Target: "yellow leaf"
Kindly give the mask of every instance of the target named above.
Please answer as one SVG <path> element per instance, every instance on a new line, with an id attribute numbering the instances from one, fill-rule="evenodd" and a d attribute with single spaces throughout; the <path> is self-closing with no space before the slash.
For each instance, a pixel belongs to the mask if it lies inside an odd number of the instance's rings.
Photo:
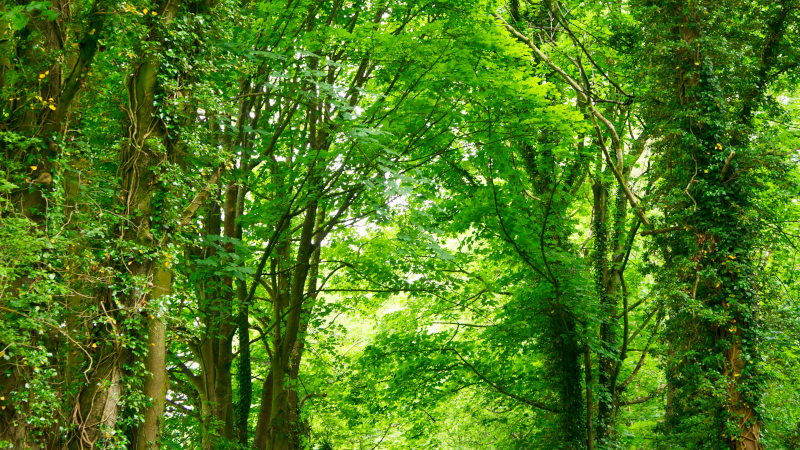
<path id="1" fill-rule="evenodd" d="M 43 74 L 39 74 L 39 78 L 41 79 L 45 77 L 47 75 Z"/>
<path id="2" fill-rule="evenodd" d="M 731 260 L 735 260 L 736 258 L 735 256 L 729 255 L 728 256 Z"/>
<path id="3" fill-rule="evenodd" d="M 151 13 L 154 17 L 155 15 L 156 17 L 157 13 L 156 11 L 152 11 Z"/>
<path id="4" fill-rule="evenodd" d="M 147 14 L 148 10 L 146 7 L 144 10 L 143 8 L 143 13 L 146 14 Z"/>
<path id="5" fill-rule="evenodd" d="M 51 104 L 50 103 L 49 107 L 51 110 L 55 110 L 57 109 L 55 105 Z"/>
<path id="6" fill-rule="evenodd" d="M 37 166 L 35 165 L 31 166 L 30 167 L 31 170 L 36 170 L 37 168 Z"/>
<path id="7" fill-rule="evenodd" d="M 96 342 L 95 344 L 94 342 L 92 345 L 92 348 L 96 348 L 97 346 Z"/>

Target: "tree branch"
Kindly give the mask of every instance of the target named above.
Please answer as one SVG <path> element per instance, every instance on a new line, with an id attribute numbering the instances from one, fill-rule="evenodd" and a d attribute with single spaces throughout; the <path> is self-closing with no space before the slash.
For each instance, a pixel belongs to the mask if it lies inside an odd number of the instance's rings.
<path id="1" fill-rule="evenodd" d="M 660 394 L 666 389 L 666 385 L 662 385 L 655 391 L 649 395 L 640 397 L 630 400 L 620 402 L 620 405 L 627 406 L 631 405 L 644 403 L 650 400 Z"/>
<path id="2" fill-rule="evenodd" d="M 551 412 L 555 413 L 560 412 L 560 410 L 540 402 L 524 398 L 509 392 L 487 379 L 484 375 L 477 371 L 477 369 L 464 359 L 457 350 L 453 349 L 444 349 L 453 352 L 473 373 L 490 386 L 502 394 L 531 406 Z"/>

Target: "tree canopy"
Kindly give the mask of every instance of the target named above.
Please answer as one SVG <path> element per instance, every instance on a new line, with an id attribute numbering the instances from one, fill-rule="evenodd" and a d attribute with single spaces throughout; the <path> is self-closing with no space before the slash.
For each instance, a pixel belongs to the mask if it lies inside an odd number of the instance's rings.
<path id="1" fill-rule="evenodd" d="M 0 416 L 0 449 L 441 450 L 560 449 L 755 450 L 800 448 L 800 282 L 797 278 L 800 225 L 800 4 L 792 0 L 433 1 L 261 0 L 4 0 L 0 5 Z"/>

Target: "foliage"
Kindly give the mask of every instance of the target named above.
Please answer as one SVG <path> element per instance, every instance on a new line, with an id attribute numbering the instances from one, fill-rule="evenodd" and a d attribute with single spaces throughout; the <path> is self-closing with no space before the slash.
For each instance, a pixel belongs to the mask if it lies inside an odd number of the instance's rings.
<path id="1" fill-rule="evenodd" d="M 797 376 L 800 332 L 797 270 L 798 104 L 798 7 L 792 2 L 638 0 L 605 2 L 261 0 L 3 2 L 0 13 L 0 448 L 386 449 L 792 449 L 800 445 Z"/>

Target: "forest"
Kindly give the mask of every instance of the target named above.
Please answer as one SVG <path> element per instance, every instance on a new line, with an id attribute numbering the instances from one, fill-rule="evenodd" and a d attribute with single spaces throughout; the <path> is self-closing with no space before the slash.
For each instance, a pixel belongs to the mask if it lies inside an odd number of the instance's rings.
<path id="1" fill-rule="evenodd" d="M 0 0 L 0 449 L 129 450 L 800 450 L 800 20 L 799 0 Z"/>

